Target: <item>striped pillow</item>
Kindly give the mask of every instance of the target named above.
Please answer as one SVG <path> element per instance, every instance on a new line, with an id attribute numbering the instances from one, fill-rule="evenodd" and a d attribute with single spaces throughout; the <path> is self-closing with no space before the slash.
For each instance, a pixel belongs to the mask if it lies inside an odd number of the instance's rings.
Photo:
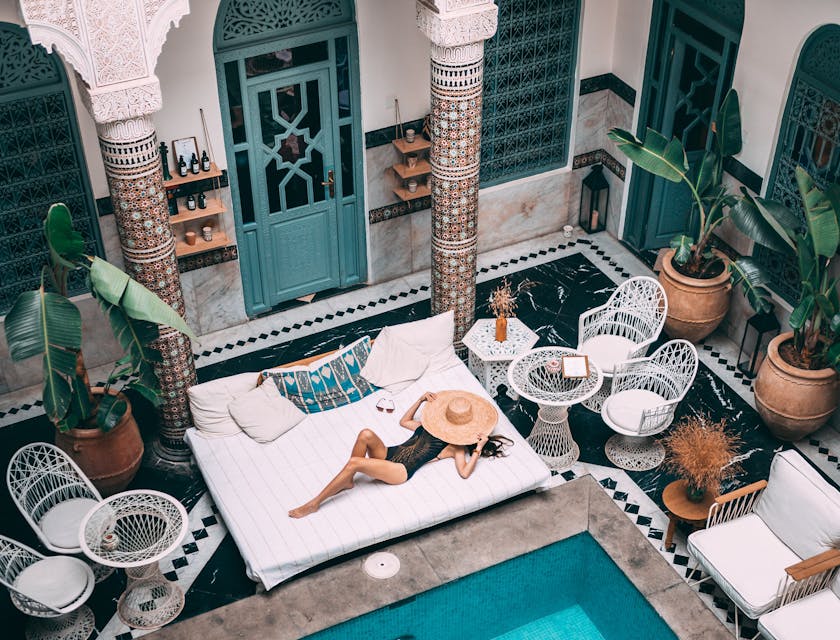
<path id="1" fill-rule="evenodd" d="M 359 374 L 366 363 L 371 347 L 369 335 L 360 339 L 328 356 L 312 363 L 307 367 L 282 368 L 263 371 L 261 376 L 272 378 L 280 392 L 306 413 L 314 413 L 324 411 L 357 401 L 378 389 Z"/>

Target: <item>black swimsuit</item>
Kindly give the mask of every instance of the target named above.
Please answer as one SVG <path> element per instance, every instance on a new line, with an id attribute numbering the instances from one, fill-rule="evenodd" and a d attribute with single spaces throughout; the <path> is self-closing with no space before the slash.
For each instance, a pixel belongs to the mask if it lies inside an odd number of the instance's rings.
<path id="1" fill-rule="evenodd" d="M 388 447 L 385 460 L 401 464 L 406 468 L 408 480 L 419 468 L 439 455 L 447 445 L 449 444 L 429 434 L 423 427 L 419 426 L 408 440 L 401 444 Z"/>

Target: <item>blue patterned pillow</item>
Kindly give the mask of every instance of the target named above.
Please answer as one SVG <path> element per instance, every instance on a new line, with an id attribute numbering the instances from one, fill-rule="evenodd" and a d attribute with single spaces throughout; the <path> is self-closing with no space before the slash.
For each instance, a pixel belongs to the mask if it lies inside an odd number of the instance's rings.
<path id="1" fill-rule="evenodd" d="M 357 401 L 378 389 L 359 374 L 366 363 L 371 347 L 370 337 L 365 336 L 324 359 L 314 362 L 308 367 L 299 367 L 263 371 L 263 378 L 272 378 L 280 392 L 306 413 L 314 413 L 327 410 Z"/>

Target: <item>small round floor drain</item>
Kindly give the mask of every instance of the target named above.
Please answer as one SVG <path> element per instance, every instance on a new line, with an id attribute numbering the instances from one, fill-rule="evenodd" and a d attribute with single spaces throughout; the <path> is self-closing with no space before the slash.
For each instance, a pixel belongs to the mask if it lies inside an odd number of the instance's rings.
<path id="1" fill-rule="evenodd" d="M 370 555 L 364 562 L 363 567 L 365 572 L 370 576 L 377 579 L 386 579 L 392 577 L 398 573 L 400 568 L 400 562 L 397 556 L 389 552 L 377 552 Z"/>

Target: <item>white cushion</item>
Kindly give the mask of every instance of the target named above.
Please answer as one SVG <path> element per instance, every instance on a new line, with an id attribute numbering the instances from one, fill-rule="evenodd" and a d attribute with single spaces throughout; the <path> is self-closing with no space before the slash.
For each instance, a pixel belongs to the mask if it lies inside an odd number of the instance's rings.
<path id="1" fill-rule="evenodd" d="M 840 493 L 826 482 L 812 466 L 793 449 L 776 455 L 772 461 L 767 487 L 753 510 L 781 540 L 804 559 L 832 548 L 840 547 Z"/>
<path id="2" fill-rule="evenodd" d="M 629 435 L 638 434 L 644 410 L 664 404 L 666 400 L 660 395 L 648 390 L 638 389 L 632 389 L 619 392 L 608 397 L 603 406 L 603 410 L 612 422 L 615 429 L 625 432 Z"/>
<path id="3" fill-rule="evenodd" d="M 190 387 L 188 393 L 194 423 L 199 432 L 206 437 L 213 437 L 233 435 L 240 433 L 240 428 L 232 418 L 227 406 L 238 397 L 252 390 L 256 387 L 259 374 L 248 372 L 218 379 Z"/>
<path id="4" fill-rule="evenodd" d="M 458 365 L 461 361 L 456 354 L 453 346 L 454 332 L 454 311 L 448 311 L 427 319 L 391 326 L 390 333 L 429 358 L 429 363 L 426 373 L 437 373 Z"/>
<path id="5" fill-rule="evenodd" d="M 690 534 L 688 541 L 688 549 L 726 594 L 749 617 L 754 619 L 772 609 L 775 604 L 780 582 L 786 577 L 785 568 L 799 562 L 801 558 L 776 537 L 773 533 L 757 515 L 751 514 Z"/>
<path id="6" fill-rule="evenodd" d="M 361 375 L 373 385 L 384 388 L 391 393 L 396 393 L 404 389 L 420 378 L 429 366 L 430 358 L 411 345 L 395 335 L 391 327 L 385 327 L 379 334 L 374 343 L 367 361 L 364 367 L 361 371 Z"/>
<path id="7" fill-rule="evenodd" d="M 65 556 L 50 556 L 36 562 L 27 567 L 15 578 L 13 586 L 22 593 L 39 602 L 59 609 L 72 603 L 80 597 L 87 587 L 91 574 L 89 569 L 84 562 L 76 558 Z"/>
<path id="8" fill-rule="evenodd" d="M 298 424 L 306 415 L 287 398 L 280 393 L 273 379 L 268 377 L 263 384 L 238 397 L 228 405 L 229 412 L 235 422 L 245 433 L 256 441 L 262 443 L 271 442 Z"/>
<path id="9" fill-rule="evenodd" d="M 759 618 L 759 629 L 768 640 L 836 640 L 840 634 L 840 599 L 830 590 L 826 589 L 782 607 Z"/>
<path id="10" fill-rule="evenodd" d="M 80 524 L 85 515 L 99 503 L 95 500 L 88 498 L 73 498 L 58 504 L 45 513 L 39 523 L 39 527 L 50 544 L 59 549 L 76 552 L 81 550 L 79 535 Z"/>
<path id="11" fill-rule="evenodd" d="M 616 365 L 629 359 L 631 352 L 638 346 L 626 337 L 605 334 L 594 336 L 584 341 L 577 350 L 585 354 L 606 374 L 613 374 Z"/>

